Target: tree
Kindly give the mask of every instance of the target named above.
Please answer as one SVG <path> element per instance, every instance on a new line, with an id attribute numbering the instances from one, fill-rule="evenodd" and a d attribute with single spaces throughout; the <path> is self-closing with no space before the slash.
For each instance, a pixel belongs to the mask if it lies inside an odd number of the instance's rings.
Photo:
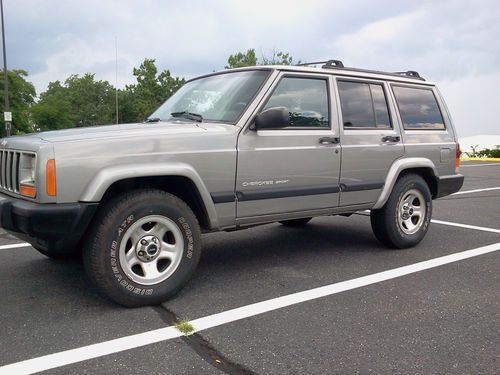
<path id="1" fill-rule="evenodd" d="M 77 75 L 71 75 L 65 82 L 71 107 L 71 112 L 70 116 L 74 125 L 79 127 L 84 126 L 92 126 L 102 124 L 116 123 L 115 104 L 115 89 L 108 81 L 95 81 L 94 74 L 86 73 L 81 77 Z"/>
<path id="2" fill-rule="evenodd" d="M 273 50 L 272 55 L 269 57 L 263 56 L 261 65 L 293 65 L 293 58 L 289 55 L 291 54 L 280 51 L 278 53 L 276 50 Z"/>
<path id="3" fill-rule="evenodd" d="M 235 54 L 229 56 L 228 60 L 228 65 L 225 66 L 225 69 L 230 69 L 249 66 L 264 65 L 293 65 L 293 60 L 292 56 L 288 53 L 283 52 L 274 50 L 270 57 L 263 55 L 260 61 L 257 58 L 254 49 L 250 49 L 245 53 L 239 52 Z"/>
<path id="4" fill-rule="evenodd" d="M 257 65 L 257 58 L 254 49 L 250 49 L 245 53 L 239 52 L 233 55 L 230 55 L 227 61 L 229 63 L 225 67 L 225 69 L 230 69 L 249 66 L 253 66 Z"/>
<path id="5" fill-rule="evenodd" d="M 28 74 L 25 70 L 9 70 L 8 73 L 10 111 L 12 112 L 12 134 L 19 134 L 32 132 L 34 130 L 31 123 L 30 110 L 31 106 L 34 102 L 36 95 L 35 89 L 32 83 L 25 80 Z M 0 80 L 0 91 L 2 99 L 0 103 L 0 111 L 4 113 L 4 93 L 3 89 L 4 79 L 4 75 L 2 70 Z"/>
<path id="6" fill-rule="evenodd" d="M 66 93 L 66 88 L 61 85 L 60 81 L 50 82 L 47 90 L 40 95 L 40 100 L 32 108 L 32 114 L 34 122 L 37 126 L 37 130 L 51 130 L 69 128 L 74 126 L 71 116 L 71 106 L 70 101 Z"/>
<path id="7" fill-rule="evenodd" d="M 133 85 L 129 85 L 125 88 L 132 95 L 132 110 L 136 115 L 136 121 L 142 121 L 148 116 L 183 85 L 185 81 L 184 78 L 173 77 L 169 70 L 165 70 L 159 74 L 154 59 L 145 59 L 139 68 L 133 68 L 133 75 L 136 77 L 137 83 Z"/>

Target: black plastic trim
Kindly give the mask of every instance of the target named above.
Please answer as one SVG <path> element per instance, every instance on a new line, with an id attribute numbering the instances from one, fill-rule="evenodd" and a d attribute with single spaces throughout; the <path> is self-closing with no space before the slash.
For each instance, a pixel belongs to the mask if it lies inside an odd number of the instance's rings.
<path id="1" fill-rule="evenodd" d="M 233 202 L 236 200 L 236 196 L 234 192 L 230 191 L 231 192 L 221 192 L 211 193 L 211 195 L 212 199 L 215 204 L 222 203 L 228 203 Z"/>
<path id="2" fill-rule="evenodd" d="M 463 185 L 464 179 L 464 175 L 459 174 L 452 176 L 448 176 L 444 178 L 437 178 L 437 193 L 435 198 L 443 197 L 454 193 L 459 191 Z"/>
<path id="3" fill-rule="evenodd" d="M 70 252 L 77 245 L 87 229 L 97 209 L 98 203 L 41 204 L 3 196 L 0 202 L 0 226 L 18 237 L 28 242 L 34 246 L 46 249 L 51 248 L 63 249 L 67 248 Z"/>
<path id="4" fill-rule="evenodd" d="M 243 191 L 237 191 L 236 195 L 239 201 L 246 201 L 292 197 L 327 194 L 336 193 L 340 192 L 340 185 L 319 185 L 312 187 L 277 188 L 266 188 Z"/>
<path id="5" fill-rule="evenodd" d="M 376 180 L 378 181 L 372 181 L 357 183 L 348 183 L 342 182 L 340 185 L 342 193 L 343 192 L 350 192 L 361 191 L 370 190 L 381 189 L 384 185 L 384 181 L 380 180 L 380 181 Z"/>

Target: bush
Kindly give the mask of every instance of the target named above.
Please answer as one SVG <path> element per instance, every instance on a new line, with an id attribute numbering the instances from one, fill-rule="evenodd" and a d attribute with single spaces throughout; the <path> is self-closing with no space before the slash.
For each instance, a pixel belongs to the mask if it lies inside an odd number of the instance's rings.
<path id="1" fill-rule="evenodd" d="M 477 154 L 479 157 L 492 158 L 500 158 L 500 149 L 493 149 L 495 150 L 490 149 L 487 149 L 477 152 Z"/>

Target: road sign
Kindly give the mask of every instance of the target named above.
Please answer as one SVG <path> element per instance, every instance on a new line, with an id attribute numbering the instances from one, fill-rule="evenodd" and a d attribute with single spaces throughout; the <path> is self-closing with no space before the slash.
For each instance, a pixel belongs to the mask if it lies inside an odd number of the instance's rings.
<path id="1" fill-rule="evenodd" d="M 13 121 L 12 120 L 12 112 L 4 112 L 4 121 L 9 122 Z"/>

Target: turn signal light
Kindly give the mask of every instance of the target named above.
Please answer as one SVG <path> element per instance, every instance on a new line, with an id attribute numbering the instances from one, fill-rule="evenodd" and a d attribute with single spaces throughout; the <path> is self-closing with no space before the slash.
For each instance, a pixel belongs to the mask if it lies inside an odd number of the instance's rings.
<path id="1" fill-rule="evenodd" d="M 47 161 L 46 166 L 46 191 L 48 196 L 56 196 L 57 192 L 56 183 L 56 177 L 55 160 L 51 159 Z"/>
<path id="2" fill-rule="evenodd" d="M 35 198 L 36 194 L 36 187 L 31 185 L 29 185 L 21 184 L 20 187 L 19 192 L 20 194 L 28 197 Z"/>
<path id="3" fill-rule="evenodd" d="M 455 163 L 457 173 L 460 166 L 460 160 L 461 152 L 459 143 L 456 143 L 456 154 Z"/>

